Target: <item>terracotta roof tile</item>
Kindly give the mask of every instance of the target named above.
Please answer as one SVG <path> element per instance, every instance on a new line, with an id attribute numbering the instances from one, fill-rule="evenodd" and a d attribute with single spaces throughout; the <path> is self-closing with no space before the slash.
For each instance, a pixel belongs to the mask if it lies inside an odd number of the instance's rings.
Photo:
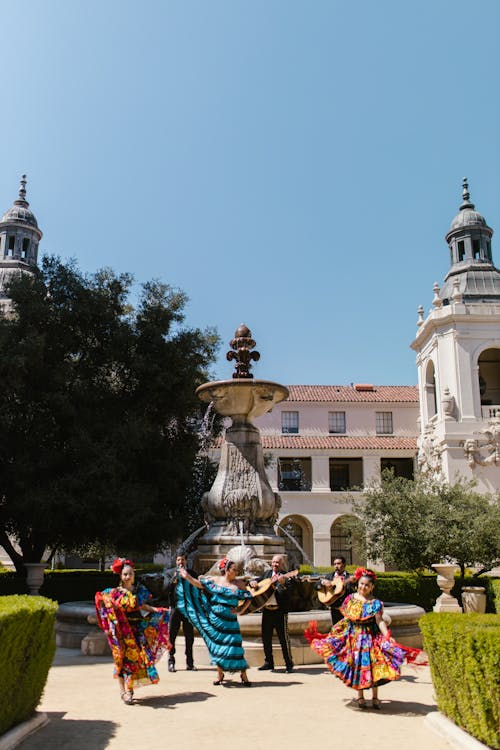
<path id="1" fill-rule="evenodd" d="M 357 437 L 332 435 L 324 436 L 278 435 L 268 435 L 262 434 L 261 439 L 263 450 L 282 449 L 356 450 L 378 449 L 383 450 L 417 450 L 417 440 L 413 437 L 383 436 L 363 436 Z"/>
<path id="2" fill-rule="evenodd" d="M 390 386 L 384 385 L 380 386 L 374 385 L 372 390 L 359 390 L 355 386 L 317 385 L 288 385 L 290 393 L 288 402 L 380 402 L 403 403 L 418 403 L 418 386 Z"/>

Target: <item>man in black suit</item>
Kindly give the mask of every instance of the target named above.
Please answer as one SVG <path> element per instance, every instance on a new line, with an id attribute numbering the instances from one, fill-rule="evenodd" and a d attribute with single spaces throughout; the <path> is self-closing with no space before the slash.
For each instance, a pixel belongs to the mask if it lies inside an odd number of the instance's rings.
<path id="1" fill-rule="evenodd" d="M 196 667 L 194 666 L 193 655 L 194 631 L 193 626 L 188 619 L 183 616 L 177 606 L 176 589 L 178 577 L 178 568 L 182 567 L 186 568 L 189 574 L 197 579 L 197 574 L 191 569 L 187 568 L 187 560 L 185 554 L 179 550 L 176 559 L 176 567 L 164 571 L 164 587 L 168 592 L 170 610 L 169 631 L 169 637 L 172 647 L 169 653 L 168 668 L 170 672 L 175 672 L 175 641 L 181 625 L 181 623 L 185 640 L 186 670 L 196 671 Z"/>
<path id="2" fill-rule="evenodd" d="M 340 611 L 340 607 L 346 596 L 354 592 L 355 590 L 356 578 L 345 570 L 346 560 L 344 556 L 339 555 L 334 558 L 334 569 L 332 573 L 328 574 L 321 580 L 321 584 L 332 589 L 339 577 L 343 580 L 345 589 L 341 596 L 333 602 L 330 608 L 331 612 L 332 625 L 334 625 L 342 619 L 342 614 Z"/>
<path id="3" fill-rule="evenodd" d="M 285 561 L 283 556 L 278 554 L 272 558 L 271 567 L 259 581 L 269 578 L 276 584 L 273 594 L 267 602 L 262 611 L 262 622 L 261 629 L 265 660 L 263 665 L 258 670 L 274 670 L 274 664 L 272 642 L 274 629 L 276 630 L 280 643 L 287 673 L 293 672 L 294 666 L 291 654 L 291 649 L 288 631 L 288 608 L 289 593 L 292 583 L 291 579 L 285 577 Z M 250 585 L 256 586 L 258 582 L 254 582 Z"/>

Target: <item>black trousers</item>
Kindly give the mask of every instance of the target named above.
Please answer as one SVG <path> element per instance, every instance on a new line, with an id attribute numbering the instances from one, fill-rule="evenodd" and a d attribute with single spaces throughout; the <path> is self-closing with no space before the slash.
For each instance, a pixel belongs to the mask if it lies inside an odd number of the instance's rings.
<path id="1" fill-rule="evenodd" d="M 186 664 L 189 668 L 193 666 L 193 654 L 194 630 L 190 621 L 181 614 L 180 610 L 176 608 L 171 609 L 169 624 L 169 637 L 172 647 L 169 653 L 169 662 L 175 662 L 175 641 L 179 631 L 181 623 L 185 640 L 185 646 Z"/>
<path id="2" fill-rule="evenodd" d="M 288 614 L 277 610 L 272 610 L 264 608 L 262 612 L 262 639 L 265 657 L 265 661 L 270 664 L 274 665 L 272 643 L 274 629 L 276 631 L 281 647 L 286 668 L 293 667 L 288 629 Z"/>
<path id="3" fill-rule="evenodd" d="M 343 617 L 343 616 L 339 609 L 332 606 L 331 608 L 331 612 L 332 626 L 339 622 Z"/>

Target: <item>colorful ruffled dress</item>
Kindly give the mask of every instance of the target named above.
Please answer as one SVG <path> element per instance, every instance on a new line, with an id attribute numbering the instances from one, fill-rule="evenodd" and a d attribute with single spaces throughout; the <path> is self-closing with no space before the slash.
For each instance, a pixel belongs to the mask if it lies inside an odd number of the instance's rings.
<path id="1" fill-rule="evenodd" d="M 242 638 L 236 614 L 232 610 L 237 607 L 241 600 L 251 598 L 251 593 L 244 590 L 234 591 L 230 588 L 218 585 L 208 578 L 199 579 L 204 589 L 199 589 L 191 584 L 185 579 L 179 577 L 176 591 L 177 597 L 177 606 L 183 615 L 189 619 L 203 638 L 208 649 L 212 662 L 224 671 L 233 672 L 244 670 L 248 668 L 242 645 Z"/>
<path id="2" fill-rule="evenodd" d="M 141 606 L 153 597 L 143 584 L 139 584 L 133 593 L 121 587 L 106 589 L 95 594 L 95 601 L 98 623 L 107 636 L 115 665 L 114 676 L 124 678 L 127 690 L 132 690 L 134 686 L 159 682 L 159 677 L 155 665 L 162 655 L 170 646 L 168 636 L 169 610 L 163 610 L 157 613 L 141 613 Z"/>
<path id="3" fill-rule="evenodd" d="M 328 669 L 348 686 L 360 690 L 378 686 L 400 678 L 400 668 L 410 650 L 404 649 L 391 638 L 383 636 L 376 622 L 376 615 L 383 612 L 383 603 L 377 599 L 363 601 L 350 594 L 344 601 L 340 609 L 344 618 L 335 625 L 327 635 L 317 632 L 316 623 L 311 623 L 305 634 L 313 650 L 322 657 Z"/>

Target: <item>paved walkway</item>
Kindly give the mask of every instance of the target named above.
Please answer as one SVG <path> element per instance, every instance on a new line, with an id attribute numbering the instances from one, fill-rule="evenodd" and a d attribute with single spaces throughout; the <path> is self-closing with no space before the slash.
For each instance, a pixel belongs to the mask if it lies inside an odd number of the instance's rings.
<path id="1" fill-rule="evenodd" d="M 240 685 L 236 674 L 227 685 L 213 686 L 215 669 L 203 668 L 196 672 L 179 671 L 170 675 L 166 659 L 159 664 L 160 681 L 158 685 L 137 689 L 135 706 L 126 706 L 120 701 L 117 682 L 112 679 L 111 657 L 86 658 L 74 650 L 58 649 L 40 709 L 49 715 L 49 723 L 21 744 L 20 750 L 91 750 L 143 748 L 147 750 L 235 750 L 265 750 L 287 746 L 288 750 L 299 748 L 314 750 L 321 747 L 348 750 L 382 747 L 386 750 L 422 750 L 450 750 L 448 743 L 432 732 L 424 722 L 425 714 L 436 709 L 428 667 L 404 667 L 402 680 L 380 688 L 383 711 L 361 711 L 351 702 L 355 693 L 318 665 L 297 668 L 296 673 L 248 671 L 254 687 L 247 689 Z"/>

